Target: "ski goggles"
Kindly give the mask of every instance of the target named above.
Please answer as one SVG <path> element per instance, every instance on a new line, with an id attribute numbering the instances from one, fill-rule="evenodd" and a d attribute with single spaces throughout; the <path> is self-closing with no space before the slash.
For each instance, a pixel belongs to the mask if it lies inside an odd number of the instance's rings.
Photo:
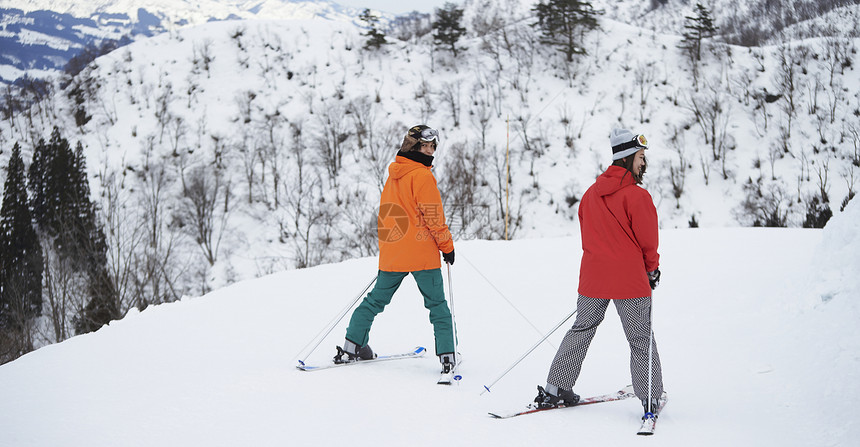
<path id="1" fill-rule="evenodd" d="M 429 142 L 435 141 L 438 142 L 438 130 L 430 128 L 427 128 L 422 130 L 418 138 L 420 141 Z"/>
<path id="2" fill-rule="evenodd" d="M 635 136 L 631 141 L 617 145 L 612 149 L 618 151 L 629 149 L 635 147 L 647 149 L 649 145 L 645 136 L 640 134 Z"/>
<path id="3" fill-rule="evenodd" d="M 613 147 L 613 160 L 617 160 L 631 155 L 641 149 L 648 149 L 648 142 L 645 136 L 641 134 L 635 136 L 632 140 Z"/>

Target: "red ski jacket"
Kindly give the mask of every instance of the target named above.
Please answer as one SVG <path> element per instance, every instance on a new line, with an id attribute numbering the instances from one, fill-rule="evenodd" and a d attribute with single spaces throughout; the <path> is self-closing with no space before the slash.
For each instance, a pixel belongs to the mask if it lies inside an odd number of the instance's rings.
<path id="1" fill-rule="evenodd" d="M 583 195 L 578 212 L 581 230 L 583 254 L 580 269 L 579 294 L 592 298 L 621 299 L 652 296 L 647 274 L 659 267 L 657 213 L 650 194 L 636 184 L 630 173 L 622 167 L 610 166 Z"/>

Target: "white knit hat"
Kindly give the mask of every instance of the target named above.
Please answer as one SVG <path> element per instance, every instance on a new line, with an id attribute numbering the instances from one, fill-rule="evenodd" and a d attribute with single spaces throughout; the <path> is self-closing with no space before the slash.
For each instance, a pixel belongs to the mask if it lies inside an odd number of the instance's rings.
<path id="1" fill-rule="evenodd" d="M 612 129 L 610 136 L 610 142 L 613 152 L 613 161 L 621 159 L 633 154 L 643 148 L 634 141 L 635 137 L 633 133 L 626 129 Z"/>

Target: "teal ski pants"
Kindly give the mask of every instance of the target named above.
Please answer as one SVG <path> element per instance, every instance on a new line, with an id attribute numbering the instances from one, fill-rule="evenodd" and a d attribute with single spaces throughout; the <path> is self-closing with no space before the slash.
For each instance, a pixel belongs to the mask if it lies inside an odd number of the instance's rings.
<path id="1" fill-rule="evenodd" d="M 452 316 L 444 295 L 444 289 L 441 268 L 411 272 L 387 272 L 380 270 L 374 287 L 352 314 L 347 330 L 346 339 L 361 347 L 368 343 L 371 326 L 376 316 L 381 313 L 389 303 L 403 280 L 409 273 L 413 276 L 424 299 L 424 305 L 429 311 L 429 318 L 434 328 L 435 342 L 435 348 L 437 355 L 454 353 L 454 340 Z"/>

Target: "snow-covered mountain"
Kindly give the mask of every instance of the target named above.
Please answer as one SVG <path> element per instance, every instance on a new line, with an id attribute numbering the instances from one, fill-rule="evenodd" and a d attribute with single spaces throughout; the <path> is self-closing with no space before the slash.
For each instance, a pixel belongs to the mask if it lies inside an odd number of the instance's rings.
<path id="1" fill-rule="evenodd" d="M 82 17 L 97 15 L 121 16 L 133 21 L 139 18 L 140 11 L 145 11 L 165 22 L 163 26 L 170 27 L 196 25 L 215 20 L 256 19 L 262 18 L 269 19 L 308 19 L 319 17 L 335 20 L 352 20 L 361 12 L 354 8 L 344 7 L 327 0 L 312 1 L 304 0 L 255 0 L 249 1 L 221 0 L 96 0 L 83 2 L 75 0 L 2 0 L 0 6 L 17 8 L 27 12 L 46 10 Z"/>
<path id="2" fill-rule="evenodd" d="M 70 59 L 89 46 L 97 47 L 107 40 L 121 41 L 148 37 L 181 27 L 221 20 L 267 19 L 306 19 L 319 18 L 329 20 L 356 21 L 361 10 L 341 6 L 329 1 L 297 1 L 285 0 L 239 1 L 206 0 L 202 1 L 136 0 L 74 1 L 16 0 L 0 0 L 0 83 L 9 83 L 26 75 L 40 80 L 57 74 Z"/>
<path id="3" fill-rule="evenodd" d="M 270 19 L 308 19 L 315 18 L 357 22 L 361 9 L 345 7 L 328 0 L 261 0 L 249 1 L 227 0 L 180 1 L 160 0 L 100 0 L 96 1 L 0 0 L 0 83 L 10 83 L 26 75 L 35 79 L 44 79 L 57 74 L 69 60 L 87 47 L 97 47 L 107 40 L 122 41 L 147 37 L 180 27 L 220 20 Z M 800 0 L 792 2 L 777 2 L 762 0 L 712 0 L 706 3 L 711 10 L 716 25 L 720 26 L 729 42 L 755 46 L 765 42 L 773 44 L 783 40 L 841 34 L 834 29 L 858 38 L 860 15 L 852 6 L 858 0 Z M 693 13 L 694 3 L 687 0 L 657 0 L 643 1 L 593 0 L 592 4 L 608 18 L 663 34 L 682 34 L 685 18 Z M 383 27 L 396 18 L 379 11 Z M 495 5 L 490 4 L 475 11 L 480 16 Z M 468 0 L 463 2 L 467 9 L 478 1 Z M 534 1 L 526 0 L 520 3 L 530 6 Z"/>
<path id="4" fill-rule="evenodd" d="M 498 421 L 486 413 L 521 408 L 533 398 L 542 383 L 567 324 L 484 394 L 479 394 L 576 306 L 574 284 L 580 256 L 578 235 L 557 239 L 460 243 L 452 272 L 463 379 L 449 388 L 434 384 L 440 367 L 432 352 L 423 358 L 306 373 L 296 370 L 297 359 L 327 363 L 342 340 L 346 322 L 340 322 L 314 353 L 307 352 L 316 338 L 374 275 L 376 258 L 365 258 L 241 282 L 206 295 L 145 309 L 92 333 L 46 347 L 0 367 L 0 445 L 38 447 L 304 445 L 341 446 L 489 446 L 562 445 L 640 446 L 645 442 L 667 447 L 782 446 L 853 446 L 860 443 L 860 427 L 852 413 L 860 392 L 860 332 L 855 328 L 860 317 L 860 257 L 860 203 L 854 202 L 823 229 L 761 229 L 739 228 L 663 230 L 661 234 L 662 283 L 654 292 L 654 325 L 669 401 L 652 439 L 635 436 L 642 406 L 631 400 Z M 610 308 L 593 342 L 575 390 L 584 395 L 609 393 L 630 383 L 627 345 L 614 310 Z M 415 284 L 407 278 L 390 306 L 376 319 L 369 342 L 380 353 L 433 344 L 432 331 Z"/>

